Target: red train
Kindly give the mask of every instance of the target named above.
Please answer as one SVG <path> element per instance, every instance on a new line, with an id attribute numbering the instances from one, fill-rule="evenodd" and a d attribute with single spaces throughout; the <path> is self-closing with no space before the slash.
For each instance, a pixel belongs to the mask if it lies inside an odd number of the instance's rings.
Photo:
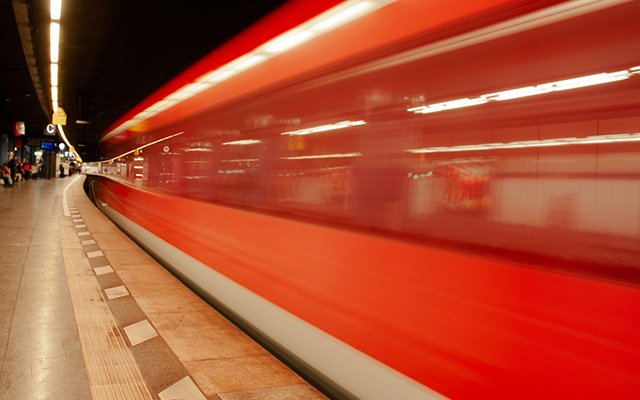
<path id="1" fill-rule="evenodd" d="M 472 398 L 636 398 L 640 382 L 640 10 L 640 1 L 604 0 L 548 1 L 373 1 L 293 1 L 167 84 L 113 126 L 102 138 L 105 157 L 90 182 L 101 207 L 116 222 L 197 289 L 308 372 L 337 397 L 372 399 Z"/>

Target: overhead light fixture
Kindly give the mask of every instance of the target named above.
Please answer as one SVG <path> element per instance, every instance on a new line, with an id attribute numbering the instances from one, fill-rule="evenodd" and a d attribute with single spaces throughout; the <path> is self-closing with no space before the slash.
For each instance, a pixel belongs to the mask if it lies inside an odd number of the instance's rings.
<path id="1" fill-rule="evenodd" d="M 60 20 L 61 16 L 61 12 L 62 0 L 51 0 L 50 3 L 50 15 L 52 20 Z"/>
<path id="2" fill-rule="evenodd" d="M 324 159 L 341 158 L 345 158 L 358 157 L 363 155 L 357 151 L 352 153 L 345 153 L 325 154 L 315 155 L 301 156 L 281 157 L 281 159 L 286 160 L 296 160 L 317 159 Z"/>
<path id="3" fill-rule="evenodd" d="M 59 63 L 59 51 L 60 29 L 60 24 L 56 22 L 51 22 L 50 27 L 50 59 L 51 63 Z"/>
<path id="4" fill-rule="evenodd" d="M 262 143 L 262 141 L 254 139 L 246 139 L 244 140 L 239 140 L 235 141 L 227 142 L 222 143 L 222 145 L 250 145 L 260 143 Z"/>
<path id="5" fill-rule="evenodd" d="M 58 102 L 58 87 L 54 86 L 52 87 L 51 88 L 51 96 L 52 102 Z"/>
<path id="6" fill-rule="evenodd" d="M 489 143 L 466 145 L 452 146 L 432 147 L 404 150 L 407 152 L 415 154 L 440 153 L 475 151 L 512 149 L 535 148 L 576 145 L 601 144 L 621 143 L 636 142 L 640 142 L 640 133 L 626 133 L 624 134 L 598 135 L 579 138 L 575 137 L 556 138 L 552 139 L 533 140 L 499 143 Z"/>
<path id="7" fill-rule="evenodd" d="M 466 98 L 428 105 L 428 106 L 415 107 L 407 110 L 416 113 L 424 114 L 466 107 L 483 104 L 489 101 L 488 99 L 481 97 L 472 99 Z"/>
<path id="8" fill-rule="evenodd" d="M 58 64 L 56 63 L 51 63 L 50 67 L 51 81 L 51 86 L 58 86 Z"/>
<path id="9" fill-rule="evenodd" d="M 419 114 L 424 114 L 484 104 L 490 101 L 502 101 L 509 100 L 561 91 L 614 82 L 630 78 L 631 76 L 640 74 L 640 67 L 634 67 L 627 70 L 618 71 L 609 73 L 602 73 L 553 82 L 513 89 L 487 94 L 474 98 L 465 98 L 423 106 L 408 108 L 407 111 Z"/>
<path id="10" fill-rule="evenodd" d="M 294 136 L 305 135 L 323 132 L 334 130 L 342 129 L 354 126 L 366 125 L 366 122 L 362 120 L 354 121 L 350 121 L 345 121 L 308 128 L 292 131 L 284 132 L 280 135 L 287 135 Z"/>
<path id="11" fill-rule="evenodd" d="M 54 112 L 57 111 L 57 110 L 59 107 L 58 101 L 52 101 L 52 108 Z"/>

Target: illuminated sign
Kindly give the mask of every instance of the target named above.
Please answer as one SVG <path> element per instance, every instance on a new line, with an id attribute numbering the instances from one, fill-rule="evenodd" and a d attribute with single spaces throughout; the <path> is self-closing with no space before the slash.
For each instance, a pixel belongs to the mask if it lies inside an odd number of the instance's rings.
<path id="1" fill-rule="evenodd" d="M 15 136 L 22 136 L 26 134 L 25 125 L 24 121 L 17 121 L 15 124 Z"/>
<path id="2" fill-rule="evenodd" d="M 45 128 L 44 133 L 45 136 L 55 136 L 56 134 L 56 126 L 52 124 L 48 124 Z"/>

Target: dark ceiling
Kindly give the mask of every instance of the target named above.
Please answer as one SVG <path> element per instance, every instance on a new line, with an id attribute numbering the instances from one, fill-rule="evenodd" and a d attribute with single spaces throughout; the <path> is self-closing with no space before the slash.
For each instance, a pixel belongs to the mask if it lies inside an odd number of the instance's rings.
<path id="1" fill-rule="evenodd" d="M 145 0 L 89 0 L 75 1 L 63 0 L 61 23 L 60 64 L 60 105 L 67 111 L 68 118 L 65 132 L 85 161 L 97 160 L 99 138 L 109 125 L 163 84 L 212 50 L 218 47 L 285 2 L 284 0 L 236 0 L 232 1 L 184 0 L 177 3 Z M 50 118 L 41 105 L 26 62 L 14 9 L 22 7 L 28 20 L 24 27 L 31 34 L 36 65 L 44 96 L 45 107 L 50 108 L 49 77 L 49 0 L 0 0 L 0 133 L 12 133 L 14 121 L 25 121 L 28 137 L 39 137 Z M 77 124 L 78 120 L 87 120 L 90 124 Z"/>

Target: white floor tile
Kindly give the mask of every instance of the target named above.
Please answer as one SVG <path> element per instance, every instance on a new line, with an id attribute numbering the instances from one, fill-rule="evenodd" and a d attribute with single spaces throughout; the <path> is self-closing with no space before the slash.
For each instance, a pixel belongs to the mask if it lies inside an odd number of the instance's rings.
<path id="1" fill-rule="evenodd" d="M 202 400 L 206 400 L 206 398 L 198 388 L 190 377 L 185 377 L 168 388 L 158 394 L 161 400 L 176 400 L 183 399 Z"/>
<path id="2" fill-rule="evenodd" d="M 118 286 L 110 288 L 104 289 L 105 293 L 110 300 L 116 299 L 122 297 L 128 296 L 129 294 L 128 289 L 127 291 L 126 287 L 121 285 L 122 286 Z"/>
<path id="3" fill-rule="evenodd" d="M 94 268 L 95 274 L 98 276 L 103 275 L 114 272 L 114 271 L 111 266 L 102 266 L 104 267 L 100 267 Z"/>
<path id="4" fill-rule="evenodd" d="M 83 240 L 81 241 L 82 245 L 89 245 L 96 244 L 96 241 L 92 239 L 88 240 Z"/>
<path id="5" fill-rule="evenodd" d="M 155 337 L 158 335 L 156 331 L 147 319 L 136 323 L 123 328 L 132 346 L 142 343 Z"/>

